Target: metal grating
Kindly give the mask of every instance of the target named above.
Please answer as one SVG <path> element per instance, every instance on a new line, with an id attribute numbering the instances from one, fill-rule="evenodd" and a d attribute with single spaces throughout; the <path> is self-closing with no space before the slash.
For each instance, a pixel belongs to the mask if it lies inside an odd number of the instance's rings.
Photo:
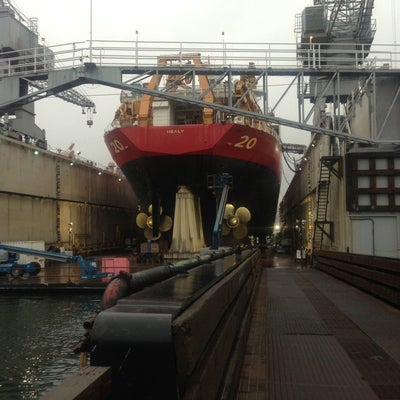
<path id="1" fill-rule="evenodd" d="M 396 328 L 398 321 L 393 321 L 393 315 L 378 306 L 373 312 L 370 299 L 356 292 L 351 288 L 315 270 L 292 268 L 272 268 L 266 270 L 267 278 L 263 277 L 263 293 L 257 300 L 257 311 L 250 330 L 253 337 L 244 360 L 237 400 L 269 399 L 274 400 L 340 400 L 399 399 L 400 367 L 387 352 L 396 354 L 396 342 L 386 352 L 359 327 L 365 325 L 363 321 L 373 319 L 380 326 L 374 326 L 372 337 L 384 338 L 385 342 L 396 339 Z M 347 315 L 357 315 L 353 322 Z M 345 311 L 340 310 L 341 305 L 345 307 Z M 362 321 L 357 317 L 362 315 Z"/>
<path id="2" fill-rule="evenodd" d="M 321 318 L 360 372 L 363 378 L 375 392 L 379 399 L 400 399 L 400 366 L 377 344 L 367 335 L 351 320 L 344 314 L 324 295 L 310 282 L 303 279 L 298 279 L 299 286 L 303 288 L 305 294 L 317 311 Z"/>

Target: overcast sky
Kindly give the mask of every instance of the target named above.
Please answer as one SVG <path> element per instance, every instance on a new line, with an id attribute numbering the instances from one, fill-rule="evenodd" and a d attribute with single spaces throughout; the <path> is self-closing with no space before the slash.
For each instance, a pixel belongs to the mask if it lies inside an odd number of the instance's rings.
<path id="1" fill-rule="evenodd" d="M 108 1 L 92 0 L 92 34 L 94 40 L 135 40 L 138 31 L 139 40 L 154 41 L 221 41 L 223 31 L 225 42 L 250 42 L 295 43 L 294 26 L 295 14 L 301 13 L 304 7 L 312 5 L 312 0 L 250 0 L 246 2 L 235 0 L 204 0 L 193 4 L 183 0 L 157 1 L 153 2 L 118 0 Z M 71 143 L 75 143 L 75 149 L 82 151 L 82 156 L 105 165 L 111 160 L 103 140 L 103 134 L 112 120 L 119 103 L 119 92 L 92 86 L 85 86 L 85 91 L 97 105 L 97 113 L 94 117 L 94 124 L 90 129 L 86 123 L 86 116 L 81 114 L 81 109 L 58 99 L 47 99 L 36 102 L 37 124 L 46 130 L 49 145 L 54 148 L 67 148 Z M 83 41 L 90 39 L 90 0 L 10 0 L 28 17 L 38 17 L 40 35 L 48 46 Z M 397 26 L 400 21 L 400 0 L 375 0 L 374 17 L 377 22 L 377 31 L 374 43 L 385 44 L 397 43 L 400 38 Z M 284 127 L 283 132 L 284 141 L 303 144 L 308 142 L 308 134 L 301 132 L 293 132 Z M 289 119 L 291 110 L 283 104 L 277 109 L 276 116 Z M 290 117 L 295 120 L 298 116 L 294 114 Z"/>

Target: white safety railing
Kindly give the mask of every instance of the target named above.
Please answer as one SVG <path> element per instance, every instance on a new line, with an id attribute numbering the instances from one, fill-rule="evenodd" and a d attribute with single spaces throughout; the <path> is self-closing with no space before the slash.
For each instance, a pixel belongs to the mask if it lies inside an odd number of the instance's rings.
<path id="1" fill-rule="evenodd" d="M 59 148 L 54 148 L 48 144 L 46 140 L 42 140 L 21 132 L 14 130 L 0 118 L 0 134 L 1 140 L 7 140 L 13 142 L 17 141 L 22 143 L 27 146 L 32 146 L 37 151 L 47 151 L 58 155 L 66 160 L 72 166 L 76 164 L 83 165 L 98 169 L 101 173 L 105 172 L 115 176 L 122 181 L 123 177 L 122 171 L 112 162 L 107 165 L 107 166 L 98 162 L 93 161 L 81 156 L 79 152 L 75 153 L 74 151 L 67 150 L 63 150 Z"/>
<path id="2" fill-rule="evenodd" d="M 158 57 L 162 55 L 176 55 L 188 53 L 197 53 L 201 54 L 202 61 L 207 67 L 212 68 L 230 67 L 236 69 L 248 68 L 250 63 L 256 68 L 291 69 L 372 69 L 383 68 L 387 69 L 400 68 L 396 65 L 400 59 L 400 47 L 391 45 L 368 45 L 349 43 L 332 44 L 316 43 L 250 43 L 210 42 L 167 42 L 137 41 L 83 41 L 85 42 L 70 43 L 47 47 L 41 46 L 34 48 L 0 53 L 0 77 L 21 75 L 46 74 L 50 71 L 59 69 L 76 68 L 90 62 L 100 66 L 156 68 Z M 188 61 L 182 58 L 181 62 L 184 66 Z"/>

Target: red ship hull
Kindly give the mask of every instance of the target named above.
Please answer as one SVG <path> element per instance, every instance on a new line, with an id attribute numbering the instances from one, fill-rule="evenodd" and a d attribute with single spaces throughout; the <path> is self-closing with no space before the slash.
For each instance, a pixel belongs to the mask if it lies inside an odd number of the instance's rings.
<path id="1" fill-rule="evenodd" d="M 160 198 L 162 208 L 166 214 L 173 215 L 176 192 L 179 186 L 186 186 L 200 198 L 205 237 L 210 236 L 216 212 L 216 198 L 207 186 L 207 176 L 216 174 L 227 173 L 233 177 L 233 184 L 227 201 L 237 207 L 246 206 L 253 215 L 249 224 L 249 235 L 259 236 L 262 241 L 271 232 L 275 217 L 281 178 L 281 149 L 279 139 L 274 135 L 247 126 L 236 124 L 204 124 L 202 125 L 185 125 L 117 128 L 105 134 L 105 141 L 114 160 L 131 184 L 141 205 L 148 206 L 155 194 Z"/>

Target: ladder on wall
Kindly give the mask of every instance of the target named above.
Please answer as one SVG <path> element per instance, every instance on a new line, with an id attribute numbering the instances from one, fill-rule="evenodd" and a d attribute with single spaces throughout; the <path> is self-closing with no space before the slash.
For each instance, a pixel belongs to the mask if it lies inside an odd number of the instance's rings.
<path id="1" fill-rule="evenodd" d="M 314 223 L 313 246 L 313 251 L 317 250 L 321 250 L 324 236 L 326 236 L 332 243 L 334 236 L 333 221 L 327 220 L 327 215 L 329 200 L 329 192 L 331 181 L 331 176 L 334 175 L 340 179 L 342 178 L 342 160 L 340 156 L 323 156 L 320 160 L 320 172 L 317 193 L 317 202 L 316 215 Z"/>

